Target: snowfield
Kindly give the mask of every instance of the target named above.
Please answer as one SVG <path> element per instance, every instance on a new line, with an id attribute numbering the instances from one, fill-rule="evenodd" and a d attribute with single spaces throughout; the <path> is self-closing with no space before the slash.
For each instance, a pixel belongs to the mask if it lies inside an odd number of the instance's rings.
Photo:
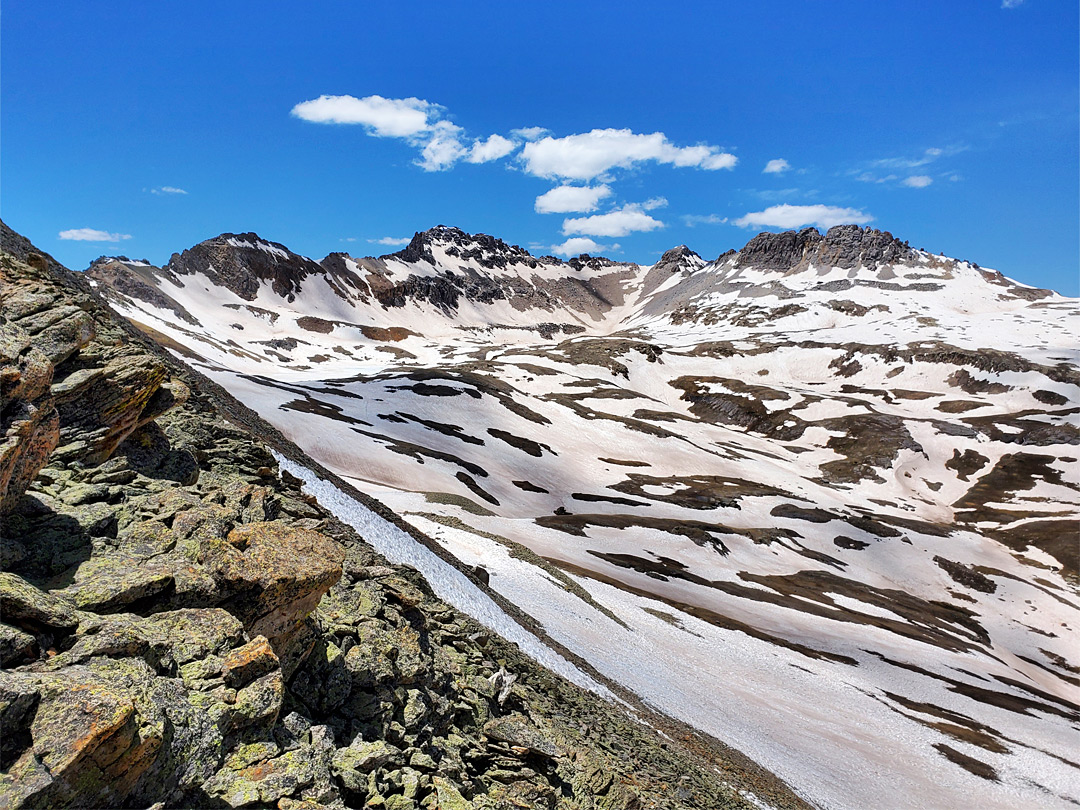
<path id="1" fill-rule="evenodd" d="M 223 235 L 184 252 L 163 269 L 103 258 L 87 272 L 115 309 L 267 419 L 320 463 L 393 510 L 468 566 L 486 567 L 492 589 L 540 623 L 552 639 L 652 706 L 745 752 L 819 807 L 1069 807 L 1080 803 L 1080 598 L 1077 567 L 1080 490 L 1080 364 L 1078 303 L 975 265 L 915 250 L 879 231 L 842 226 L 827 233 L 765 234 L 711 262 L 679 247 L 650 267 L 585 257 L 566 263 L 442 226 L 418 235 L 404 251 L 376 259 L 331 254 L 319 264 L 253 235 Z M 278 458 L 321 502 L 389 558 L 421 569 L 437 593 L 574 682 L 610 697 L 610 692 L 519 624 L 453 566 L 307 469 Z"/>

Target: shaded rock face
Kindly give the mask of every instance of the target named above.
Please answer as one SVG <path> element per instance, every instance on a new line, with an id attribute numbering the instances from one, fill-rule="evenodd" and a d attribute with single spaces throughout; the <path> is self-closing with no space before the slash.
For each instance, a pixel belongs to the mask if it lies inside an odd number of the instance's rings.
<path id="1" fill-rule="evenodd" d="M 198 321 L 182 307 L 155 287 L 153 275 L 144 268 L 126 263 L 123 257 L 114 258 L 102 256 L 91 264 L 86 271 L 86 276 L 131 298 L 147 302 L 156 307 L 172 311 L 179 318 L 189 324 L 198 325 Z M 164 270 L 153 268 L 156 273 L 167 274 Z M 178 281 L 175 276 L 171 276 L 171 280 Z"/>
<path id="2" fill-rule="evenodd" d="M 164 365 L 141 349 L 96 339 L 99 325 L 87 310 L 91 297 L 87 287 L 77 290 L 42 282 L 49 276 L 46 259 L 37 254 L 27 254 L 42 265 L 32 274 L 20 273 L 10 256 L 0 275 L 0 315 L 4 322 L 3 355 L 5 386 L 12 386 L 4 398 L 6 419 L 20 423 L 20 446 L 37 449 L 22 455 L 26 460 L 37 459 L 43 467 L 42 449 L 52 442 L 46 453 L 59 443 L 65 456 L 95 464 L 106 460 L 131 433 L 185 400 L 188 391 L 182 383 L 169 383 Z M 50 411 L 58 415 L 59 423 L 49 417 Z"/>
<path id="3" fill-rule="evenodd" d="M 59 419 L 50 390 L 54 366 L 42 351 L 34 347 L 26 333 L 0 317 L 0 515 L 12 510 L 59 441 Z"/>
<path id="4" fill-rule="evenodd" d="M 389 565 L 365 541 L 300 492 L 297 480 L 280 476 L 267 447 L 221 415 L 260 424 L 205 380 L 177 365 L 112 317 L 86 285 L 43 256 L 32 266 L 5 252 L 5 283 L 20 286 L 9 301 L 47 300 L 54 309 L 72 305 L 89 316 L 94 333 L 69 352 L 35 352 L 8 319 L 2 322 L 4 400 L 47 408 L 51 396 L 60 447 L 49 453 L 47 440 L 22 465 L 25 495 L 7 485 L 8 512 L 0 525 L 0 728 L 0 806 L 16 808 L 129 806 L 327 808 L 361 807 L 420 808 L 750 807 L 713 769 L 723 764 L 728 782 L 736 769 L 713 748 L 680 748 L 596 697 L 543 670 L 513 647 L 438 600 L 417 572 Z M 778 807 L 804 806 L 782 786 L 747 768 L 742 784 Z"/>
<path id="5" fill-rule="evenodd" d="M 275 293 L 291 300 L 306 277 L 324 272 L 321 266 L 312 260 L 293 253 L 280 244 L 269 242 L 252 233 L 237 234 L 225 233 L 172 256 L 166 269 L 182 279 L 195 273 L 203 274 L 216 284 L 223 286 L 246 300 L 254 300 L 261 283 L 270 282 Z"/>
<path id="6" fill-rule="evenodd" d="M 912 258 L 915 254 L 908 244 L 897 239 L 890 233 L 854 225 L 841 225 L 830 228 L 823 237 L 815 228 L 777 233 L 759 233 L 736 256 L 736 266 L 788 271 L 813 265 L 849 269 L 862 265 L 872 269 L 878 266 L 901 263 Z"/>

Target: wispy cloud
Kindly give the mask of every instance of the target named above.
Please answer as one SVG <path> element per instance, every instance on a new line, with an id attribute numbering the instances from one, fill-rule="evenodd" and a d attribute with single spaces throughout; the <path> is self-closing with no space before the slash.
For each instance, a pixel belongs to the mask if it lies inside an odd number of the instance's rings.
<path id="1" fill-rule="evenodd" d="M 170 186 L 163 186 L 150 189 L 150 193 L 156 195 L 186 195 L 189 193 L 186 190 L 178 187 Z"/>
<path id="2" fill-rule="evenodd" d="M 769 160 L 763 170 L 763 173 L 774 174 L 781 174 L 790 169 L 791 167 L 787 160 L 781 158 L 777 159 Z"/>
<path id="3" fill-rule="evenodd" d="M 367 242 L 385 246 L 402 246 L 408 244 L 412 239 L 408 237 L 399 238 L 389 237 L 380 237 L 382 238 L 367 239 Z M 354 240 L 345 240 L 349 242 Z"/>
<path id="4" fill-rule="evenodd" d="M 743 227 L 773 227 L 789 229 L 812 225 L 826 228 L 841 224 L 864 224 L 873 220 L 872 216 L 858 209 L 823 205 L 796 205 L 782 204 L 757 212 L 751 212 L 735 220 L 733 224 Z"/>
<path id="5" fill-rule="evenodd" d="M 772 201 L 784 199 L 790 199 L 795 197 L 812 198 L 816 196 L 817 190 L 811 190 L 804 191 L 795 187 L 779 189 L 757 189 L 751 190 L 748 192 L 765 201 Z"/>
<path id="6" fill-rule="evenodd" d="M 108 242 L 113 243 L 133 238 L 130 234 L 112 233 L 107 231 L 90 228 L 67 229 L 58 233 L 61 240 L 74 241 L 101 242 Z"/>
<path id="7" fill-rule="evenodd" d="M 667 203 L 658 199 L 644 204 L 631 204 L 607 213 L 579 218 L 570 218 L 563 221 L 562 231 L 564 235 L 579 234 L 591 236 L 614 237 L 622 237 L 634 232 L 646 232 L 664 227 L 664 223 L 645 213 L 645 210 Z"/>
<path id="8" fill-rule="evenodd" d="M 706 215 L 684 215 L 682 219 L 685 225 L 689 227 L 693 227 L 700 224 L 724 224 L 728 222 L 728 218 L 713 214 Z"/>
<path id="9" fill-rule="evenodd" d="M 672 144 L 664 133 L 639 134 L 627 129 L 595 129 L 588 132 L 557 138 L 549 136 L 525 144 L 521 153 L 521 160 L 527 173 L 542 177 L 576 180 L 591 180 L 605 175 L 615 168 L 629 169 L 641 163 L 652 162 L 680 167 L 694 167 L 708 170 L 731 169 L 737 162 L 737 158 L 715 146 L 702 145 L 679 147 Z"/>
<path id="10" fill-rule="evenodd" d="M 947 157 L 967 151 L 968 147 L 960 143 L 945 147 L 931 147 L 924 150 L 921 154 L 907 157 L 892 157 L 871 161 L 870 165 L 875 168 L 904 170 L 917 168 L 931 163 L 943 157 Z"/>
<path id="11" fill-rule="evenodd" d="M 552 189 L 536 198 L 534 206 L 536 213 L 586 213 L 595 211 L 600 200 L 610 196 L 612 192 L 608 185 L 600 185 L 595 187 L 562 185 Z"/>
<path id="12" fill-rule="evenodd" d="M 1015 8 L 1021 5 L 1025 0 L 1002 0 L 1001 8 L 1010 9 Z"/>
<path id="13" fill-rule="evenodd" d="M 904 186 L 912 188 L 924 188 L 932 184 L 933 180 L 929 175 L 913 175 L 904 179 L 901 184 Z"/>
<path id="14" fill-rule="evenodd" d="M 510 134 L 515 137 L 519 138 L 524 141 L 533 141 L 539 139 L 550 131 L 544 127 L 535 126 L 533 127 L 520 128 L 511 130 Z"/>
<path id="15" fill-rule="evenodd" d="M 583 254 L 594 254 L 603 251 L 618 251 L 621 247 L 617 243 L 608 245 L 600 244 L 587 237 L 571 237 L 561 244 L 551 246 L 551 250 L 557 255 L 566 256 L 575 256 Z"/>
<path id="16" fill-rule="evenodd" d="M 898 176 L 895 174 L 891 174 L 882 176 L 874 174 L 870 172 L 862 172 L 855 176 L 856 181 L 880 184 L 897 180 Z"/>
<path id="17" fill-rule="evenodd" d="M 449 168 L 468 154 L 468 150 L 461 141 L 464 130 L 460 127 L 448 121 L 442 120 L 434 123 L 431 128 L 430 133 L 422 149 L 421 158 L 416 164 L 427 171 L 441 171 Z"/>

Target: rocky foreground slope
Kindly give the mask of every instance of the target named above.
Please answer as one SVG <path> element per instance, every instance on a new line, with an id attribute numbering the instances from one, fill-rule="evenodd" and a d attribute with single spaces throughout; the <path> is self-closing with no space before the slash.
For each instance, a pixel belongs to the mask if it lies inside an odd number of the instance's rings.
<path id="1" fill-rule="evenodd" d="M 377 258 L 330 254 L 318 262 L 252 234 L 223 234 L 175 255 L 162 269 L 123 257 L 101 258 L 87 271 L 91 282 L 133 323 L 261 414 L 323 465 L 383 502 L 466 564 L 484 566 L 493 590 L 535 619 L 564 648 L 653 706 L 744 751 L 824 807 L 1072 806 L 1080 800 L 1075 742 L 1080 728 L 1080 599 L 1077 582 L 1080 493 L 1078 302 L 1012 281 L 996 271 L 917 249 L 883 231 L 842 227 L 756 236 L 743 248 L 709 260 L 680 245 L 649 266 L 584 256 L 566 262 L 448 227 L 418 233 L 404 250 Z M 312 479 L 308 488 L 329 505 L 339 494 Z"/>
<path id="2" fill-rule="evenodd" d="M 718 742 L 639 708 L 637 715 L 666 729 L 663 736 L 610 699 L 605 700 L 544 669 L 520 650 L 437 598 L 416 570 L 388 563 L 355 531 L 337 520 L 285 473 L 251 426 L 303 463 L 312 463 L 214 385 L 181 365 L 114 317 L 87 284 L 3 226 L 0 265 L 0 527 L 3 569 L 0 584 L 0 806 L 13 808 L 108 807 L 445 808 L 692 808 L 805 806 L 781 782 Z"/>

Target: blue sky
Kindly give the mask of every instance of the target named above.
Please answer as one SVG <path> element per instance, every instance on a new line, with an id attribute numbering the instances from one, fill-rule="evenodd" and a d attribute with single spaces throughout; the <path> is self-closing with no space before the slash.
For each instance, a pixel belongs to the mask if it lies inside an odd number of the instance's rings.
<path id="1" fill-rule="evenodd" d="M 11 0 L 3 5 L 0 57 L 0 216 L 66 264 L 79 270 L 103 252 L 166 262 L 170 254 L 224 231 L 253 231 L 316 258 L 339 249 L 363 256 L 396 250 L 392 242 L 439 223 L 492 234 L 540 253 L 589 251 L 647 264 L 680 242 L 711 259 L 762 230 L 857 221 L 890 231 L 915 246 L 978 262 L 1028 283 L 1078 294 L 1078 4 L 1056 0 L 962 0 L 923 2 L 498 3 L 226 2 L 101 3 Z"/>

